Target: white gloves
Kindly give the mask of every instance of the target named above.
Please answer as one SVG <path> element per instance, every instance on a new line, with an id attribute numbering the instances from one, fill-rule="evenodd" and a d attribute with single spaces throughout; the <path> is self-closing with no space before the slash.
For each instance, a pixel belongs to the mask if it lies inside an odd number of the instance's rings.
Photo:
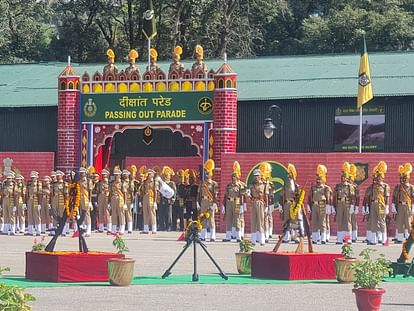
<path id="1" fill-rule="evenodd" d="M 365 215 L 369 215 L 369 207 L 367 204 L 365 207 L 364 213 Z"/>
<path id="2" fill-rule="evenodd" d="M 396 214 L 397 212 L 396 208 L 395 203 L 392 203 L 392 207 L 391 210 L 393 214 Z"/>
<path id="3" fill-rule="evenodd" d="M 388 215 L 389 213 L 389 205 L 386 205 L 385 208 L 385 214 Z"/>
<path id="4" fill-rule="evenodd" d="M 264 211 L 267 215 L 269 208 L 269 207 L 266 207 Z"/>
<path id="5" fill-rule="evenodd" d="M 51 204 L 48 204 L 48 210 L 52 209 L 51 208 Z"/>
<path id="6" fill-rule="evenodd" d="M 331 206 L 330 205 L 326 205 L 325 210 L 326 215 L 331 215 Z"/>
<path id="7" fill-rule="evenodd" d="M 336 211 L 334 207 L 331 205 L 330 204 L 331 213 L 332 215 L 336 215 Z"/>
<path id="8" fill-rule="evenodd" d="M 243 211 L 246 212 L 247 212 L 247 204 L 245 203 L 243 203 Z"/>
<path id="9" fill-rule="evenodd" d="M 355 206 L 351 204 L 350 207 L 349 213 L 351 214 L 351 215 L 355 213 Z"/>
<path id="10" fill-rule="evenodd" d="M 200 210 L 201 208 L 201 207 L 198 201 L 196 204 L 197 206 L 197 210 Z"/>
<path id="11" fill-rule="evenodd" d="M 89 202 L 88 204 L 88 208 L 91 209 L 93 208 L 92 203 L 93 202 Z"/>
<path id="12" fill-rule="evenodd" d="M 277 208 L 280 213 L 283 213 L 283 208 L 281 204 L 279 203 Z"/>
<path id="13" fill-rule="evenodd" d="M 41 205 L 39 204 L 37 207 L 39 212 L 41 209 Z"/>
<path id="14" fill-rule="evenodd" d="M 242 205 L 244 204 L 240 205 L 240 214 L 243 214 L 244 210 L 244 205 Z"/>
<path id="15" fill-rule="evenodd" d="M 360 207 L 356 206 L 354 208 L 354 213 L 356 216 L 359 212 L 359 208 Z"/>
<path id="16" fill-rule="evenodd" d="M 309 203 L 307 206 L 307 211 L 310 215 L 311 212 L 311 209 Z"/>
<path id="17" fill-rule="evenodd" d="M 139 202 L 139 207 L 142 208 L 142 202 Z"/>
<path id="18" fill-rule="evenodd" d="M 15 205 L 12 210 L 14 211 L 12 212 L 16 212 L 17 209 Z"/>
<path id="19" fill-rule="evenodd" d="M 123 207 L 124 210 L 127 210 L 128 208 L 126 204 L 124 204 Z M 154 205 L 156 205 L 155 202 Z"/>
<path id="20" fill-rule="evenodd" d="M 272 205 L 269 205 L 269 213 L 272 213 L 274 209 L 274 204 L 270 204 Z"/>
<path id="21" fill-rule="evenodd" d="M 134 204 L 131 203 L 130 205 L 130 209 L 133 210 L 134 208 Z"/>
<path id="22" fill-rule="evenodd" d="M 412 215 L 414 215 L 414 204 L 412 204 Z"/>
<path id="23" fill-rule="evenodd" d="M 157 210 L 157 204 L 158 203 L 154 202 L 154 209 Z"/>
<path id="24" fill-rule="evenodd" d="M 224 216 L 225 213 L 225 207 L 226 206 L 222 205 L 221 212 Z"/>
<path id="25" fill-rule="evenodd" d="M 216 203 L 213 203 L 212 205 L 212 209 L 213 211 L 217 211 L 218 209 L 218 207 Z"/>
<path id="26" fill-rule="evenodd" d="M 111 210 L 111 205 L 109 203 L 107 206 L 108 211 L 109 210 Z"/>

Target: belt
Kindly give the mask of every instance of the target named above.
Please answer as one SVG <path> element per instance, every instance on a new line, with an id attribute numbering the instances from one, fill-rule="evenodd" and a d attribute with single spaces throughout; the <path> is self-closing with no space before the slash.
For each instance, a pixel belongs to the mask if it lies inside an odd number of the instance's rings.
<path id="1" fill-rule="evenodd" d="M 400 200 L 399 204 L 408 205 L 408 202 L 401 202 Z"/>

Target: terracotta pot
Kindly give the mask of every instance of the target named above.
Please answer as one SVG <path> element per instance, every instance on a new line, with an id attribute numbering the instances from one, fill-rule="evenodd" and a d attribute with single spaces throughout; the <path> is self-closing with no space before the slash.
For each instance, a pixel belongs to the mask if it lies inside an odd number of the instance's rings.
<path id="1" fill-rule="evenodd" d="M 355 277 L 354 276 L 354 271 L 355 270 L 351 269 L 351 264 L 359 261 L 358 259 L 354 258 L 337 258 L 333 261 L 335 261 L 336 271 L 337 280 L 344 283 L 353 282 Z"/>
<path id="2" fill-rule="evenodd" d="M 235 254 L 236 256 L 236 263 L 239 274 L 251 274 L 251 253 L 249 252 L 240 252 Z"/>
<path id="3" fill-rule="evenodd" d="M 128 258 L 113 258 L 108 260 L 108 276 L 109 280 L 112 285 L 121 286 L 127 286 L 131 284 L 134 272 L 134 266 L 135 260 Z"/>
<path id="4" fill-rule="evenodd" d="M 354 288 L 352 291 L 355 293 L 356 297 L 357 306 L 359 311 L 376 311 L 380 310 L 381 300 L 382 300 L 382 296 L 385 292 L 385 290 L 381 288 L 375 289 L 358 288 Z"/>

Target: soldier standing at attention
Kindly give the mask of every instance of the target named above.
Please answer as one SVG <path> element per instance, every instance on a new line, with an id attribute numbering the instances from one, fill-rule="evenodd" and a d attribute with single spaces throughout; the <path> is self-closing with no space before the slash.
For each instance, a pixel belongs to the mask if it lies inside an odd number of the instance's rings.
<path id="1" fill-rule="evenodd" d="M 384 182 L 385 174 L 387 170 L 387 166 L 384 161 L 380 161 L 374 169 L 374 182 L 367 189 L 365 193 L 365 213 L 369 215 L 368 222 L 368 232 L 367 237 L 369 245 L 375 245 L 379 243 L 385 244 L 387 240 L 387 231 L 385 219 L 389 212 L 389 200 L 390 190 L 389 185 Z"/>
<path id="2" fill-rule="evenodd" d="M 170 179 L 174 175 L 174 171 L 168 166 L 164 166 L 162 170 L 162 177 L 164 181 L 170 188 L 174 190 L 174 195 L 169 199 L 163 196 L 160 191 L 160 198 L 159 215 L 160 223 L 159 225 L 162 231 L 163 230 L 171 231 L 172 223 L 172 207 L 176 199 L 176 186 L 175 182 Z"/>
<path id="3" fill-rule="evenodd" d="M 97 187 L 98 203 L 98 231 L 103 233 L 105 229 L 105 224 L 108 233 L 110 233 L 112 225 L 110 211 L 110 189 L 109 176 L 110 174 L 108 170 L 104 169 L 101 172 L 102 180 L 98 182 Z"/>
<path id="4" fill-rule="evenodd" d="M 180 61 L 182 50 L 181 46 L 176 46 L 173 51 L 172 55 L 173 57 L 173 61 L 170 65 L 169 70 L 169 76 L 173 71 L 176 72 L 178 75 L 177 79 L 178 78 L 182 78 L 184 71 L 184 66 Z"/>
<path id="5" fill-rule="evenodd" d="M 158 52 L 153 48 L 151 48 L 150 51 L 150 67 L 147 66 L 147 70 L 151 75 L 152 79 L 156 79 L 157 76 L 160 71 L 161 70 L 159 65 L 157 63 Z"/>
<path id="6" fill-rule="evenodd" d="M 354 209 L 354 187 L 348 182 L 349 178 L 350 170 L 350 165 L 348 162 L 344 162 L 342 169 L 341 182 L 336 185 L 333 194 L 333 205 L 335 209 L 336 214 L 337 230 L 337 240 L 336 244 L 342 245 L 344 241 L 345 236 L 347 235 L 351 236 L 352 225 L 351 224 L 351 213 Z"/>
<path id="7" fill-rule="evenodd" d="M 24 234 L 25 232 L 25 210 L 27 210 L 26 199 L 26 187 L 24 183 L 24 178 L 22 175 L 18 174 L 16 177 L 15 194 L 15 199 L 17 210 L 17 216 L 16 231 L 17 231 Z"/>
<path id="8" fill-rule="evenodd" d="M 157 210 L 157 189 L 154 178 L 155 170 L 149 169 L 147 173 L 147 176 L 142 186 L 142 197 L 143 213 L 144 233 L 148 234 L 151 228 L 152 233 L 157 234 L 156 210 Z"/>
<path id="9" fill-rule="evenodd" d="M 123 235 L 125 231 L 125 211 L 127 208 L 125 201 L 124 193 L 122 187 L 121 175 L 122 173 L 119 168 L 115 167 L 113 173 L 115 178 L 112 182 L 111 187 L 111 201 L 110 201 L 112 217 L 112 231 L 111 229 L 112 234 L 116 233 L 119 225 L 119 234 Z"/>
<path id="10" fill-rule="evenodd" d="M 125 72 L 130 74 L 133 72 L 135 72 L 139 74 L 139 71 L 135 64 L 138 57 L 138 52 L 134 49 L 132 49 L 128 54 L 128 60 L 130 65 L 125 69 Z"/>
<path id="11" fill-rule="evenodd" d="M 254 179 L 253 183 L 250 187 L 250 195 L 253 203 L 252 207 L 251 218 L 251 241 L 254 246 L 257 240 L 259 240 L 262 246 L 265 244 L 264 219 L 265 208 L 268 204 L 268 196 L 266 192 L 266 183 L 263 179 L 261 170 L 256 168 L 253 173 Z"/>
<path id="12" fill-rule="evenodd" d="M 42 198 L 42 183 L 38 180 L 39 176 L 38 172 L 32 171 L 30 174 L 31 181 L 28 183 L 27 187 L 28 197 L 27 201 L 28 215 L 28 235 L 33 235 L 34 231 L 32 230 L 35 229 L 36 236 L 40 236 L 41 232 L 41 220 L 40 215 L 41 205 L 40 205 Z"/>
<path id="13" fill-rule="evenodd" d="M 103 72 L 104 74 L 108 72 L 110 72 L 116 74 L 118 73 L 118 69 L 114 63 L 115 57 L 114 51 L 112 49 L 108 49 L 106 52 L 107 58 L 107 63 L 104 67 Z"/>
<path id="14" fill-rule="evenodd" d="M 134 184 L 131 182 L 130 177 L 130 172 L 126 169 L 122 171 L 122 190 L 124 194 L 125 202 L 127 208 L 125 211 L 125 219 L 127 226 L 127 230 L 129 234 L 131 234 L 133 229 L 133 223 L 132 212 L 133 208 L 134 188 Z"/>
<path id="15" fill-rule="evenodd" d="M 404 238 L 408 238 L 411 227 L 411 221 L 414 211 L 414 186 L 409 183 L 410 175 L 412 171 L 412 167 L 410 163 L 407 163 L 403 166 L 399 165 L 400 183 L 394 189 L 393 193 L 392 208 L 392 212 L 395 216 L 396 222 L 396 243 L 400 244 L 403 242 Z"/>
<path id="16" fill-rule="evenodd" d="M 203 214 L 207 212 L 209 213 L 209 217 L 202 220 L 202 228 L 200 238 L 203 242 L 207 238 L 208 230 L 210 233 L 210 241 L 214 242 L 216 238 L 215 221 L 215 213 L 217 209 L 217 204 L 218 186 L 217 182 L 212 179 L 213 175 L 213 171 L 215 167 L 215 163 L 211 158 L 205 162 L 204 167 L 206 174 L 206 180 L 202 182 L 199 188 L 197 206 Z"/>
<path id="17" fill-rule="evenodd" d="M 15 175 L 12 171 L 6 172 L 6 180 L 3 185 L 3 197 L 2 204 L 4 212 L 4 222 L 5 224 L 4 233 L 8 233 L 10 235 L 15 235 L 16 231 L 16 218 L 17 210 L 15 200 L 15 183 L 14 179 Z"/>
<path id="18" fill-rule="evenodd" d="M 85 168 L 81 167 L 79 170 L 80 178 L 79 182 L 81 194 L 80 203 L 80 211 L 84 211 L 85 213 L 85 217 L 83 223 L 86 227 L 86 232 L 85 236 L 88 237 L 91 235 L 91 216 L 90 212 L 91 212 L 93 208 L 92 203 L 90 200 L 90 196 L 91 190 L 89 181 L 87 177 L 87 171 Z"/>
<path id="19" fill-rule="evenodd" d="M 349 182 L 353 188 L 353 192 L 354 194 L 353 199 L 353 203 L 352 203 L 354 207 L 352 211 L 352 207 L 351 209 L 351 213 L 352 241 L 353 243 L 357 242 L 358 234 L 357 216 L 359 212 L 359 199 L 360 201 L 359 192 L 359 188 L 355 181 L 356 179 L 357 169 L 355 164 L 351 164 L 350 167 Z"/>
<path id="20" fill-rule="evenodd" d="M 312 241 L 315 245 L 320 240 L 322 244 L 326 244 L 326 235 L 327 231 L 326 222 L 326 215 L 330 215 L 332 209 L 330 204 L 332 191 L 330 187 L 326 185 L 326 181 L 327 169 L 324 165 L 319 164 L 317 168 L 316 185 L 312 186 L 311 189 L 308 202 L 308 213 L 311 213 L 312 221 Z"/>
<path id="21" fill-rule="evenodd" d="M 207 65 L 203 62 L 204 54 L 203 49 L 201 45 L 196 45 L 195 49 L 196 61 L 192 66 L 192 69 L 193 75 L 198 72 L 201 71 L 205 73 L 207 73 Z"/>
<path id="22" fill-rule="evenodd" d="M 57 225 L 57 218 L 62 217 L 65 210 L 65 202 L 67 194 L 68 189 L 67 188 L 67 183 L 63 180 L 64 174 L 62 171 L 58 170 L 56 172 L 56 182 L 52 185 L 53 189 L 52 193 L 53 195 L 52 199 L 53 205 L 52 205 L 55 209 L 56 220 L 54 218 L 54 224 Z M 70 219 L 68 218 L 64 228 L 62 232 L 62 237 L 69 233 L 69 225 Z"/>
<path id="23" fill-rule="evenodd" d="M 45 176 L 43 180 L 42 187 L 41 213 L 41 233 L 44 234 L 46 233 L 46 224 L 48 225 L 48 229 L 51 229 L 53 225 L 52 222 L 51 211 L 52 213 L 51 206 L 51 191 L 52 193 L 51 184 L 51 177 L 47 176 Z"/>

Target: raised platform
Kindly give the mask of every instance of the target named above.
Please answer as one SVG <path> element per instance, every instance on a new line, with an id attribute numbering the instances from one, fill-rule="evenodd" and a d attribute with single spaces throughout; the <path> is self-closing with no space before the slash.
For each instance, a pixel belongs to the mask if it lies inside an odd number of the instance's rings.
<path id="1" fill-rule="evenodd" d="M 108 281 L 108 274 L 107 261 L 111 258 L 123 258 L 124 256 L 116 253 L 102 252 L 91 252 L 85 253 L 65 251 L 59 252 L 26 252 L 26 270 L 25 275 L 26 279 L 33 280 L 55 282 L 99 282 Z"/>
<path id="2" fill-rule="evenodd" d="M 319 280 L 336 279 L 336 273 L 334 261 L 335 258 L 342 257 L 342 255 L 338 253 L 303 253 L 303 254 L 283 252 L 253 252 L 251 260 L 251 273 L 252 277 L 282 280 Z"/>

